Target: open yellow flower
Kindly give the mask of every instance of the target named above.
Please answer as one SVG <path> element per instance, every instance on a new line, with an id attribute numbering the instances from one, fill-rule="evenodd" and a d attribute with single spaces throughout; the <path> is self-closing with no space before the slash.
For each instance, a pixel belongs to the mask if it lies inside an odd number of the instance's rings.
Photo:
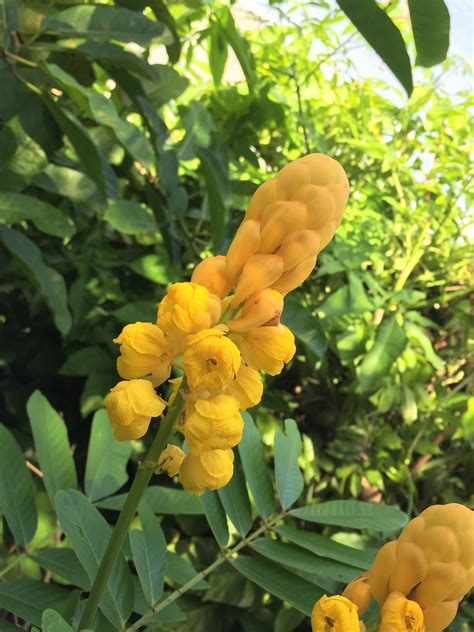
<path id="1" fill-rule="evenodd" d="M 185 457 L 185 454 L 181 448 L 173 444 L 168 444 L 161 454 L 159 458 L 157 469 L 155 470 L 157 474 L 163 471 L 167 472 L 170 477 L 176 476 L 179 472 L 182 463 Z"/>
<path id="2" fill-rule="evenodd" d="M 180 339 L 187 335 L 196 333 L 202 329 L 208 328 L 218 321 L 221 312 L 220 301 L 217 297 L 212 297 L 206 287 L 190 282 L 174 283 L 168 290 L 167 295 L 163 298 L 158 307 L 157 324 L 164 332 L 173 339 Z"/>
<path id="3" fill-rule="evenodd" d="M 203 330 L 190 338 L 182 359 L 183 367 L 189 386 L 193 389 L 201 389 L 218 390 L 234 379 L 240 367 L 241 360 L 239 351 L 235 344 L 219 329 L 212 328 Z"/>
<path id="4" fill-rule="evenodd" d="M 153 384 L 157 386 L 167 380 L 170 374 L 173 360 L 173 351 L 162 330 L 155 324 L 144 322 L 137 322 L 125 326 L 114 342 L 120 345 L 120 355 L 117 361 L 117 370 L 120 376 L 126 379 L 132 379 L 150 376 Z"/>
<path id="5" fill-rule="evenodd" d="M 239 411 L 239 404 L 236 398 L 225 394 L 220 394 L 207 400 L 197 399 L 190 413 L 186 415 L 183 431 L 190 453 L 195 455 L 212 450 L 223 450 L 233 447 L 238 444 L 241 439 L 243 426 L 243 421 Z"/>
<path id="6" fill-rule="evenodd" d="M 244 364 L 242 364 L 234 380 L 228 385 L 226 390 L 227 394 L 231 395 L 237 399 L 241 410 L 247 409 L 256 405 L 260 402 L 263 392 L 263 385 L 259 372 Z"/>
<path id="7" fill-rule="evenodd" d="M 311 616 L 312 632 L 360 632 L 360 627 L 357 606 L 348 599 L 339 595 L 328 597 L 325 595 L 314 604 Z"/>
<path id="8" fill-rule="evenodd" d="M 295 343 L 293 334 L 286 326 L 278 325 L 279 326 L 260 327 L 249 330 L 245 335 L 237 334 L 231 334 L 230 336 L 238 346 L 245 362 L 251 367 L 257 370 L 262 370 L 271 375 L 277 375 L 282 371 L 284 364 L 288 363 L 293 357 L 296 351 Z"/>
<path id="9" fill-rule="evenodd" d="M 122 381 L 112 388 L 106 399 L 106 405 L 115 438 L 119 440 L 127 440 L 136 439 L 146 434 L 152 417 L 158 417 L 163 411 L 167 403 L 156 394 L 150 380 L 133 379 L 129 381 Z"/>
<path id="10" fill-rule="evenodd" d="M 185 490 L 191 494 L 200 495 L 207 489 L 212 490 L 218 489 L 223 487 L 232 479 L 234 455 L 231 449 L 225 450 L 216 450 L 205 452 L 199 455 L 188 454 L 184 459 L 181 466 L 179 474 L 180 482 Z"/>
<path id="11" fill-rule="evenodd" d="M 423 613 L 418 603 L 407 599 L 401 592 L 392 592 L 387 599 L 381 609 L 381 621 L 380 632 L 422 632 L 424 628 Z"/>

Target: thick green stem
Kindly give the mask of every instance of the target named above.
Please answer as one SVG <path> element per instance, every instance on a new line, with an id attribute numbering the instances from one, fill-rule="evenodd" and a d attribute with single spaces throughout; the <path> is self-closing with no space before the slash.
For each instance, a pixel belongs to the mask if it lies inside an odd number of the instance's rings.
<path id="1" fill-rule="evenodd" d="M 161 421 L 158 432 L 143 463 L 141 463 L 114 528 L 105 553 L 100 565 L 96 576 L 79 625 L 79 630 L 90 629 L 109 576 L 112 569 L 121 550 L 130 525 L 134 517 L 141 499 L 153 473 L 160 455 L 168 442 L 174 430 L 176 423 L 184 408 L 184 401 L 179 393 L 165 416 Z"/>

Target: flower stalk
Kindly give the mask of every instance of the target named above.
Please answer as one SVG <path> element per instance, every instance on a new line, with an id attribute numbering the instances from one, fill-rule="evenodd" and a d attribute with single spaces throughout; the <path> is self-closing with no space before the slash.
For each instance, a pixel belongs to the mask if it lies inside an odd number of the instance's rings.
<path id="1" fill-rule="evenodd" d="M 141 499 L 155 469 L 161 454 L 173 433 L 177 422 L 184 409 L 185 402 L 179 393 L 169 408 L 166 416 L 162 419 L 157 433 L 142 466 L 138 467 L 136 475 L 118 518 L 96 576 L 79 625 L 79 629 L 90 629 L 97 610 L 109 576 L 121 550 L 129 528 L 138 508 Z"/>

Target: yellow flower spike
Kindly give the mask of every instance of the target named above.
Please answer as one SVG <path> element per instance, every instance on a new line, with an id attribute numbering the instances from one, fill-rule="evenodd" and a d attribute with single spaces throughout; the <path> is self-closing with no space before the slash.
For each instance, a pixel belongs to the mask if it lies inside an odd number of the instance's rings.
<path id="1" fill-rule="evenodd" d="M 262 370 L 271 375 L 277 375 L 282 371 L 284 364 L 288 363 L 293 357 L 296 351 L 295 343 L 293 334 L 286 326 L 278 325 L 279 326 L 261 327 L 249 330 L 245 335 L 231 333 L 230 336 L 236 343 L 240 350 L 244 361 L 251 367 L 257 370 Z"/>
<path id="2" fill-rule="evenodd" d="M 240 314 L 238 318 L 226 323 L 230 331 L 245 331 L 249 329 L 265 325 L 278 325 L 280 321 L 280 317 L 284 307 L 283 298 L 280 293 L 270 288 L 266 288 L 252 295 L 245 301 Z"/>
<path id="3" fill-rule="evenodd" d="M 150 376 L 154 386 L 160 385 L 169 377 L 173 360 L 173 350 L 161 329 L 155 324 L 143 322 L 138 322 L 125 326 L 114 342 L 120 345 L 120 355 L 117 361 L 117 370 L 120 376 L 126 379 L 132 379 Z"/>
<path id="4" fill-rule="evenodd" d="M 401 592 L 392 592 L 386 600 L 381 609 L 381 624 L 378 632 L 424 632 L 424 624 L 422 608 L 416 602 L 409 600 Z"/>
<path id="5" fill-rule="evenodd" d="M 188 454 L 183 461 L 179 473 L 179 480 L 184 489 L 189 493 L 197 495 L 202 495 L 206 489 L 213 490 L 224 487 L 232 479 L 234 455 L 232 449 L 227 450 L 216 450 L 205 452 L 199 455 Z"/>
<path id="6" fill-rule="evenodd" d="M 457 599 L 450 601 L 444 601 L 428 607 L 423 610 L 423 613 L 425 628 L 424 632 L 441 632 L 447 628 L 455 619 L 457 612 L 459 603 Z"/>
<path id="7" fill-rule="evenodd" d="M 146 434 L 152 417 L 156 417 L 162 414 L 166 404 L 156 393 L 150 381 L 138 379 L 133 379 L 129 381 L 122 381 L 112 388 L 106 398 L 106 406 L 114 435 L 117 440 L 125 440 L 138 439 Z"/>
<path id="8" fill-rule="evenodd" d="M 458 562 L 434 562 L 429 565 L 427 575 L 418 585 L 412 593 L 412 597 L 424 608 L 445 600 L 453 594 L 458 595 L 460 587 L 464 585 L 466 577 L 466 572 L 463 566 Z"/>
<path id="9" fill-rule="evenodd" d="M 317 254 L 320 243 L 320 237 L 318 231 L 304 230 L 296 231 L 287 236 L 280 247 L 275 254 L 281 256 L 283 260 L 283 265 L 284 271 L 290 270 L 309 257 Z"/>
<path id="10" fill-rule="evenodd" d="M 260 243 L 258 252 L 262 254 L 272 254 L 279 248 L 286 237 L 291 233 L 298 230 L 306 228 L 307 216 L 307 209 L 305 205 L 299 202 L 295 202 L 286 201 L 276 203 L 267 207 L 262 216 L 262 223 Z"/>
<path id="11" fill-rule="evenodd" d="M 425 579 L 428 569 L 428 565 L 422 548 L 416 544 L 412 543 L 397 541 L 396 553 L 397 559 L 396 565 L 392 572 L 389 582 L 389 588 L 390 592 L 400 592 L 406 595 L 418 584 Z"/>
<path id="12" fill-rule="evenodd" d="M 343 591 L 342 595 L 357 605 L 359 615 L 362 616 L 369 606 L 372 596 L 368 582 L 368 573 L 366 572 L 361 575 L 350 582 Z"/>
<path id="13" fill-rule="evenodd" d="M 222 450 L 234 447 L 241 441 L 243 426 L 243 421 L 239 411 L 239 402 L 235 397 L 225 394 L 221 394 L 209 399 L 197 399 L 191 412 L 186 415 L 183 431 L 190 453 L 195 455 L 212 450 Z"/>
<path id="14" fill-rule="evenodd" d="M 236 284 L 239 276 L 244 266 L 253 254 L 257 253 L 260 243 L 260 222 L 252 220 L 244 220 L 240 226 L 227 252 L 225 261 L 226 265 L 226 273 L 231 282 L 232 286 Z"/>
<path id="15" fill-rule="evenodd" d="M 214 300 L 206 287 L 190 282 L 174 283 L 168 290 L 167 295 L 163 298 L 158 307 L 157 324 L 165 333 L 173 339 L 181 340 L 186 336 L 212 326 L 220 318 L 220 311 L 217 307 L 217 296 Z"/>
<path id="16" fill-rule="evenodd" d="M 234 379 L 240 367 L 241 359 L 239 350 L 233 342 L 227 337 L 221 329 L 213 328 L 200 331 L 189 339 L 181 361 L 189 384 L 192 389 L 200 389 L 219 390 Z"/>
<path id="17" fill-rule="evenodd" d="M 235 309 L 246 299 L 253 294 L 270 286 L 278 280 L 283 272 L 284 265 L 282 257 L 275 255 L 267 255 L 257 254 L 251 256 L 244 266 L 236 284 L 234 296 L 231 303 L 231 307 Z"/>
<path id="18" fill-rule="evenodd" d="M 339 595 L 328 597 L 325 595 L 314 604 L 311 616 L 312 632 L 360 632 L 360 627 L 357 606 L 348 599 Z"/>
<path id="19" fill-rule="evenodd" d="M 328 187 L 313 185 L 307 185 L 298 191 L 294 198 L 305 206 L 307 210 L 307 217 L 306 228 L 313 230 L 321 230 L 328 222 L 337 221 L 336 199 Z"/>
<path id="20" fill-rule="evenodd" d="M 386 544 L 378 551 L 369 573 L 369 586 L 374 597 L 379 604 L 384 603 L 390 592 L 389 585 L 390 578 L 396 564 L 396 555 L 397 541 L 391 541 Z"/>
<path id="21" fill-rule="evenodd" d="M 215 295 L 222 299 L 227 296 L 232 286 L 232 284 L 226 272 L 226 256 L 209 256 L 198 264 L 195 268 L 191 277 L 191 281 L 200 285 L 207 287 L 210 293 Z"/>
<path id="22" fill-rule="evenodd" d="M 166 472 L 171 477 L 176 476 L 179 472 L 182 463 L 185 457 L 185 454 L 181 448 L 173 444 L 168 444 L 159 457 L 157 469 L 154 471 L 157 473 Z"/>
<path id="23" fill-rule="evenodd" d="M 260 402 L 263 392 L 263 384 L 259 373 L 250 367 L 242 364 L 236 377 L 227 387 L 226 392 L 237 399 L 241 410 L 247 409 L 256 405 Z"/>
<path id="24" fill-rule="evenodd" d="M 278 280 L 272 286 L 272 288 L 278 291 L 284 296 L 301 285 L 309 276 L 316 265 L 317 257 L 316 255 L 305 258 L 300 264 L 299 264 L 290 270 L 284 272 Z"/>
<path id="25" fill-rule="evenodd" d="M 251 198 L 246 213 L 246 220 L 255 220 L 259 221 L 265 208 L 269 205 L 277 201 L 277 192 L 274 178 L 260 185 Z"/>

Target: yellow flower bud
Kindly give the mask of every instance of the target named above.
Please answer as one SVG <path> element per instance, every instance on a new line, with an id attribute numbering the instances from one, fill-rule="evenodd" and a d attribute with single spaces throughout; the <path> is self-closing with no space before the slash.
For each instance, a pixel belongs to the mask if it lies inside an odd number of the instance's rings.
<path id="1" fill-rule="evenodd" d="M 275 178 L 260 185 L 251 198 L 246 214 L 246 220 L 260 220 L 263 210 L 269 205 L 277 201 L 277 189 L 275 183 Z"/>
<path id="2" fill-rule="evenodd" d="M 212 450 L 223 450 L 233 447 L 238 444 L 241 439 L 243 426 L 243 421 L 239 411 L 239 403 L 236 398 L 226 394 L 220 394 L 207 400 L 197 399 L 190 413 L 186 415 L 184 425 L 182 429 L 190 454 L 198 454 Z"/>
<path id="3" fill-rule="evenodd" d="M 305 205 L 299 202 L 281 201 L 283 202 L 277 202 L 267 207 L 262 215 L 260 244 L 258 252 L 262 254 L 272 254 L 279 248 L 284 240 L 291 233 L 306 228 L 307 216 L 307 210 Z"/>
<path id="4" fill-rule="evenodd" d="M 227 275 L 233 287 L 236 283 L 238 278 L 244 266 L 252 255 L 254 255 L 258 250 L 260 242 L 260 221 L 245 220 L 240 226 L 227 252 L 225 261 Z"/>
<path id="5" fill-rule="evenodd" d="M 239 351 L 235 344 L 220 329 L 214 328 L 212 329 L 204 329 L 190 338 L 182 359 L 183 368 L 187 378 L 189 386 L 193 389 L 206 389 L 213 390 L 220 389 L 234 379 L 240 367 L 241 360 Z"/>
<path id="6" fill-rule="evenodd" d="M 106 405 L 115 438 L 119 440 L 129 440 L 139 438 L 146 434 L 152 417 L 158 417 L 163 411 L 167 404 L 156 394 L 150 380 L 133 379 L 119 382 L 106 397 Z"/>
<path id="7" fill-rule="evenodd" d="M 359 615 L 362 616 L 368 608 L 371 598 L 370 588 L 368 582 L 368 573 L 366 572 L 353 580 L 348 584 L 342 594 L 345 597 L 357 605 Z"/>
<path id="8" fill-rule="evenodd" d="M 188 335 L 210 327 L 220 318 L 220 309 L 218 305 L 218 299 L 214 300 L 206 287 L 191 282 L 175 283 L 169 288 L 167 294 L 158 305 L 157 325 L 170 337 L 178 340 Z"/>
<path id="9" fill-rule="evenodd" d="M 200 495 L 207 489 L 212 490 L 218 489 L 224 487 L 232 479 L 234 454 L 230 448 L 226 450 L 215 450 L 202 453 L 199 455 L 188 454 L 183 461 L 179 473 L 179 480 L 184 489 L 191 494 Z"/>
<path id="10" fill-rule="evenodd" d="M 113 341 L 120 345 L 120 355 L 117 361 L 117 369 L 120 376 L 126 379 L 133 379 L 151 375 L 151 382 L 156 386 L 160 385 L 169 377 L 173 360 L 173 350 L 160 328 L 155 324 L 143 322 L 138 322 L 125 326 L 119 336 Z"/>
<path id="11" fill-rule="evenodd" d="M 161 454 L 158 461 L 158 466 L 155 473 L 167 472 L 170 477 L 176 476 L 179 472 L 182 463 L 185 457 L 185 454 L 181 448 L 173 444 L 168 444 Z"/>
<path id="12" fill-rule="evenodd" d="M 296 352 L 294 337 L 291 331 L 286 327 L 282 325 L 277 326 L 261 327 L 249 330 L 245 335 L 239 334 L 231 334 L 230 336 L 235 342 L 240 349 L 244 361 L 251 367 L 257 370 L 262 370 L 271 375 L 278 375 L 282 370 L 284 365 L 290 361 Z"/>
<path id="13" fill-rule="evenodd" d="M 310 275 L 316 264 L 317 256 L 313 255 L 308 257 L 292 269 L 284 272 L 278 280 L 272 286 L 272 288 L 278 291 L 284 296 L 288 293 L 302 284 Z"/>
<path id="14" fill-rule="evenodd" d="M 318 250 L 320 242 L 320 237 L 318 232 L 311 230 L 302 230 L 290 233 L 286 238 L 275 254 L 280 256 L 283 260 L 283 267 L 284 271 L 290 270 L 309 257 L 315 256 Z"/>
<path id="15" fill-rule="evenodd" d="M 230 331 L 245 331 L 249 329 L 266 325 L 277 325 L 280 321 L 280 316 L 283 310 L 283 299 L 280 293 L 270 288 L 266 288 L 250 296 L 245 302 L 238 318 L 237 318 L 226 323 Z"/>
<path id="16" fill-rule="evenodd" d="M 263 392 L 263 385 L 259 372 L 243 364 L 242 364 L 236 377 L 227 387 L 226 392 L 238 400 L 240 410 L 244 410 L 254 406 L 260 402 Z"/>
<path id="17" fill-rule="evenodd" d="M 222 299 L 227 296 L 232 286 L 232 284 L 226 272 L 226 256 L 209 256 L 198 264 L 194 270 L 192 276 L 191 281 L 208 288 L 210 293 L 215 295 Z"/>
<path id="18" fill-rule="evenodd" d="M 250 257 L 244 266 L 237 282 L 234 296 L 231 303 L 233 309 L 237 308 L 241 303 L 251 295 L 261 290 L 270 286 L 279 279 L 283 271 L 283 261 L 282 257 L 275 255 L 265 255 L 257 254 Z"/>
<path id="19" fill-rule="evenodd" d="M 442 601 L 449 601 L 458 596 L 462 599 L 459 588 L 464 585 L 466 578 L 466 572 L 463 566 L 458 562 L 432 562 L 428 567 L 426 576 L 421 583 L 419 583 L 413 592 L 412 597 L 424 608 Z"/>
<path id="20" fill-rule="evenodd" d="M 369 583 L 372 594 L 379 604 L 384 603 L 390 592 L 389 584 L 390 578 L 396 566 L 396 555 L 397 541 L 392 541 L 387 543 L 378 551 L 369 573 Z"/>
<path id="21" fill-rule="evenodd" d="M 396 592 L 392 592 L 388 597 L 381 609 L 381 621 L 380 632 L 422 632 L 424 628 L 423 613 L 419 605 L 415 602 L 407 599 L 402 593 Z"/>
<path id="22" fill-rule="evenodd" d="M 314 604 L 311 616 L 312 632 L 360 632 L 358 612 L 357 606 L 348 599 L 339 595 L 328 597 L 325 595 Z"/>

